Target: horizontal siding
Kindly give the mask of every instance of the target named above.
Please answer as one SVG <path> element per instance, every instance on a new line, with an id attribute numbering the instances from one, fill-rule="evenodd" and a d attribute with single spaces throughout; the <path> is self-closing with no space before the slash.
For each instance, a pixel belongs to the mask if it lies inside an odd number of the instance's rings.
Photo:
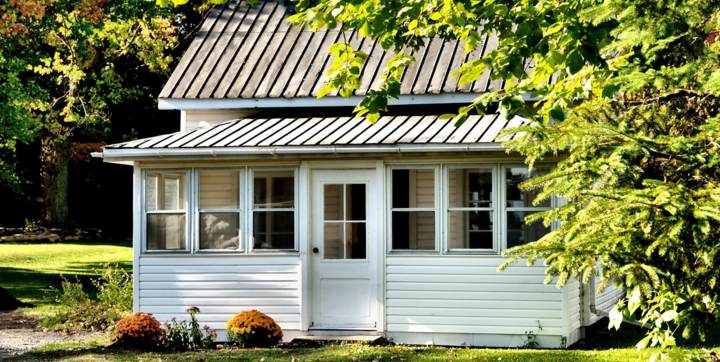
<path id="1" fill-rule="evenodd" d="M 387 331 L 395 332 L 506 334 L 521 335 L 528 331 L 544 335 L 564 335 L 563 302 L 563 291 L 552 285 L 543 285 L 544 269 L 543 265 L 529 266 L 514 266 L 502 272 L 497 272 L 496 267 L 504 260 L 499 257 L 468 257 L 388 256 L 386 266 L 386 313 Z M 543 328 L 538 332 L 538 324 Z"/>
<path id="2" fill-rule="evenodd" d="M 620 298 L 625 294 L 623 289 L 614 287 L 610 283 L 603 291 L 597 291 L 597 287 L 600 285 L 600 277 L 595 277 L 595 286 L 596 290 L 595 299 L 595 305 L 597 309 L 602 311 L 609 312 Z"/>
<path id="3" fill-rule="evenodd" d="M 144 255 L 139 258 L 139 310 L 153 314 L 158 320 L 165 321 L 175 318 L 181 320 L 189 318 L 185 310 L 192 305 L 200 309 L 199 320 L 201 324 L 219 330 L 224 330 L 226 321 L 234 315 L 244 310 L 257 309 L 267 314 L 277 321 L 282 328 L 288 330 L 299 330 L 301 318 L 300 305 L 300 259 L 295 256 L 284 257 L 264 256 L 235 256 L 199 255 L 174 257 L 168 256 L 150 256 Z"/>
<path id="4" fill-rule="evenodd" d="M 565 286 L 567 300 L 566 305 L 567 312 L 566 313 L 568 332 L 571 332 L 576 330 L 582 326 L 581 309 L 582 305 L 581 294 L 581 283 L 576 279 L 569 279 Z"/>

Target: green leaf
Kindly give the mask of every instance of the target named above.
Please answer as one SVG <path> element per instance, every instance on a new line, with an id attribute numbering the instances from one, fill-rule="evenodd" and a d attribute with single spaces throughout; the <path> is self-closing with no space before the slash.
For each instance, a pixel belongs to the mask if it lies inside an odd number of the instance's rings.
<path id="1" fill-rule="evenodd" d="M 584 61 L 581 54 L 577 49 L 573 49 L 566 57 L 566 65 L 570 73 L 573 74 L 577 73 L 584 65 Z"/>

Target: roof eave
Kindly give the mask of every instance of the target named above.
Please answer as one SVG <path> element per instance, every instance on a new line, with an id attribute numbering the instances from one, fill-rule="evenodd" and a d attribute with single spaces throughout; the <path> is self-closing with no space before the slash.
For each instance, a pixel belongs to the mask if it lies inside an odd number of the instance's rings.
<path id="1" fill-rule="evenodd" d="M 421 153 L 464 152 L 504 152 L 505 148 L 499 142 L 489 142 L 476 144 L 448 144 L 418 145 L 406 144 L 382 146 L 328 146 L 268 147 L 239 147 L 171 149 L 104 149 L 100 157 L 107 161 L 116 160 L 163 159 L 204 159 L 235 158 L 242 156 L 315 155 L 322 154 L 326 155 L 331 154 L 343 155 L 362 154 L 388 154 Z"/>

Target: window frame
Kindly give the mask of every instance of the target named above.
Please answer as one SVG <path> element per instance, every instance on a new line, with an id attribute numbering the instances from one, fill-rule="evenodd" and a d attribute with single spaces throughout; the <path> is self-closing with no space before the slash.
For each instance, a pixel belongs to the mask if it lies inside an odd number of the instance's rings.
<path id="1" fill-rule="evenodd" d="M 142 169 L 142 180 L 141 193 L 140 197 L 142 214 L 141 229 L 141 252 L 149 254 L 186 254 L 192 251 L 193 238 L 192 229 L 192 212 L 193 204 L 192 181 L 191 183 L 192 173 L 190 169 L 168 168 L 169 169 L 156 168 Z M 169 210 L 147 210 L 147 181 L 148 175 L 154 173 L 175 173 L 184 174 L 185 209 Z M 149 214 L 181 214 L 185 214 L 185 244 L 183 249 L 174 249 L 152 250 L 148 249 L 148 232 L 147 223 Z"/>
<path id="2" fill-rule="evenodd" d="M 498 169 L 498 163 L 463 163 L 459 164 L 444 164 L 442 179 L 444 181 L 443 192 L 443 205 L 442 209 L 443 221 L 443 254 L 457 254 L 466 255 L 470 254 L 491 255 L 498 255 L 502 249 L 499 236 L 501 231 L 500 222 L 501 222 L 499 202 L 504 197 L 499 194 Z M 492 229 L 492 239 L 493 247 L 488 249 L 458 248 L 450 248 L 449 237 L 449 226 L 450 218 L 449 216 L 451 211 L 490 211 L 492 215 L 493 228 Z M 450 171 L 456 169 L 466 170 L 469 169 L 487 169 L 491 171 L 492 191 L 491 207 L 452 207 L 450 204 Z"/>
<path id="3" fill-rule="evenodd" d="M 435 255 L 440 253 L 441 237 L 442 228 L 440 226 L 442 218 L 440 210 L 441 196 L 443 183 L 441 179 L 441 164 L 422 165 L 403 164 L 401 165 L 391 165 L 387 166 L 386 187 L 386 210 L 388 210 L 386 217 L 386 245 L 388 254 L 427 254 Z M 392 237 L 392 216 L 395 211 L 400 212 L 433 212 L 435 221 L 434 230 L 434 249 L 394 249 Z M 433 170 L 434 184 L 433 207 L 398 208 L 394 208 L 392 204 L 393 198 L 393 189 L 392 184 L 393 170 Z"/>
<path id="4" fill-rule="evenodd" d="M 507 214 L 514 211 L 521 212 L 534 212 L 551 210 L 557 206 L 557 197 L 553 196 L 549 198 L 550 205 L 548 207 L 544 206 L 540 207 L 533 206 L 529 207 L 507 207 L 507 177 L 506 173 L 508 168 L 521 168 L 530 169 L 527 165 L 515 162 L 516 163 L 501 163 L 498 165 L 499 169 L 500 201 L 500 210 L 502 226 L 501 229 L 501 250 L 507 250 L 508 233 L 507 224 L 508 219 Z M 534 171 L 537 167 L 552 166 L 549 163 L 538 163 L 534 165 L 533 169 Z M 551 231 L 555 229 L 555 225 L 554 224 L 549 227 Z"/>
<path id="5" fill-rule="evenodd" d="M 299 252 L 299 221 L 298 202 L 299 188 L 298 175 L 299 177 L 298 167 L 248 167 L 246 174 L 246 185 L 247 195 L 244 206 L 247 210 L 244 220 L 246 224 L 247 236 L 247 247 L 248 253 L 262 254 L 295 253 Z M 256 210 L 262 210 L 256 212 L 286 211 L 293 211 L 293 248 L 287 249 L 267 249 L 255 248 L 253 216 Z M 259 172 L 286 172 L 288 171 L 292 172 L 293 178 L 293 189 L 294 191 L 292 208 L 260 208 L 256 209 L 254 206 L 254 182 L 255 174 Z"/>
<path id="6" fill-rule="evenodd" d="M 193 198 L 194 202 L 193 215 L 194 218 L 193 223 L 194 230 L 193 231 L 194 240 L 193 245 L 193 252 L 201 254 L 234 253 L 243 253 L 246 249 L 244 244 L 247 238 L 246 231 L 246 222 L 245 218 L 246 210 L 243 203 L 246 198 L 246 190 L 247 188 L 245 176 L 246 172 L 246 167 L 230 168 L 219 168 L 210 167 L 206 168 L 193 168 Z M 238 172 L 238 208 L 200 208 L 200 172 Z M 238 236 L 239 240 L 237 249 L 201 249 L 200 232 L 201 212 L 216 213 L 238 213 Z"/>

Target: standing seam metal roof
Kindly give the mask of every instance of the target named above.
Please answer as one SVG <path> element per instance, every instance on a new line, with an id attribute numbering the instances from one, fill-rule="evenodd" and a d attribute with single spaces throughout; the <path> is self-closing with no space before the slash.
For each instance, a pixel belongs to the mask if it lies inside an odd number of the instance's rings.
<path id="1" fill-rule="evenodd" d="M 281 3 L 265 0 L 251 6 L 245 2 L 230 2 L 212 9 L 160 94 L 160 98 L 187 99 L 285 98 L 314 97 L 327 81 L 326 73 L 331 63 L 329 47 L 336 42 L 347 41 L 356 49 L 361 49 L 370 55 L 363 66 L 361 84 L 354 95 L 362 96 L 379 84 L 383 70 L 394 52 L 383 50 L 379 42 L 361 37 L 354 31 L 322 30 L 316 32 L 293 26 L 285 21 L 289 13 L 288 6 Z M 413 53 L 417 61 L 407 68 L 402 78 L 401 95 L 464 93 L 481 93 L 503 87 L 503 81 L 492 81 L 488 72 L 473 83 L 462 85 L 450 73 L 466 60 L 480 58 L 498 46 L 496 37 L 486 36 L 473 52 L 465 54 L 464 45 L 456 40 L 426 39 L 425 45 Z M 327 96 L 337 96 L 335 92 Z"/>
<path id="2" fill-rule="evenodd" d="M 173 149 L 228 147 L 339 146 L 357 146 L 419 144 L 475 144 L 500 142 L 499 135 L 502 130 L 527 124 L 528 120 L 516 116 L 509 121 L 499 114 L 472 115 L 461 125 L 456 127 L 450 119 L 441 119 L 438 115 L 426 116 L 383 116 L 375 123 L 371 123 L 362 118 L 336 117 L 294 118 L 249 118 L 230 121 L 209 127 L 195 129 L 105 146 L 106 149 Z"/>

